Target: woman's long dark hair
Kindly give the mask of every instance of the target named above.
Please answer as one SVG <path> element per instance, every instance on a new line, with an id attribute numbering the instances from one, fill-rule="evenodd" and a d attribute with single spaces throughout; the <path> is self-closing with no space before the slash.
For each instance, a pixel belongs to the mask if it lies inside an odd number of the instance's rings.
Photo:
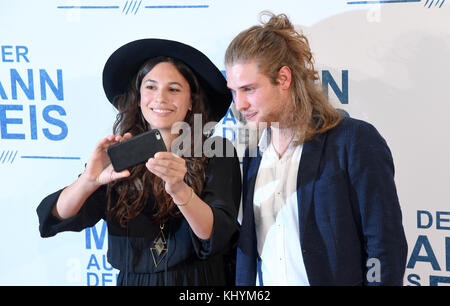
<path id="1" fill-rule="evenodd" d="M 166 193 L 163 180 L 153 174 L 143 165 L 137 165 L 130 170 L 130 176 L 125 179 L 108 184 L 108 195 L 107 216 L 108 220 L 114 220 L 119 223 L 121 227 L 126 227 L 128 221 L 136 217 L 143 209 L 148 201 L 149 197 L 153 194 L 155 201 L 153 218 L 155 222 L 164 223 L 169 219 L 180 215 L 171 197 Z M 202 114 L 202 128 L 209 119 L 207 102 L 199 81 L 189 67 L 181 61 L 167 57 L 155 57 L 144 63 L 132 81 L 127 92 L 120 96 L 116 97 L 116 104 L 119 111 L 113 127 L 113 133 L 123 135 L 128 132 L 134 136 L 152 129 L 142 115 L 140 107 L 140 91 L 141 83 L 145 75 L 161 62 L 168 62 L 174 65 L 187 81 L 191 89 L 192 111 L 188 111 L 184 121 L 190 125 L 191 152 L 194 152 L 194 114 Z M 186 161 L 187 173 L 184 179 L 187 184 L 192 187 L 196 194 L 201 195 L 205 179 L 205 172 L 207 160 L 202 153 L 202 157 L 182 156 Z M 111 203 L 111 191 L 117 192 L 117 202 L 113 207 Z M 202 132 L 202 144 L 206 138 Z"/>

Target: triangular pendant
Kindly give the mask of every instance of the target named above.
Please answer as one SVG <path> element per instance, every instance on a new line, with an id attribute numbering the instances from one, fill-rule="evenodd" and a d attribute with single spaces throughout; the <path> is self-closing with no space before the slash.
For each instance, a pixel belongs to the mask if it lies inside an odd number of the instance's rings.
<path id="1" fill-rule="evenodd" d="M 155 267 L 157 267 L 161 262 L 166 255 L 167 253 L 166 242 L 162 229 L 162 227 L 160 232 L 156 237 L 153 242 L 153 246 L 154 247 L 150 248 L 154 263 Z"/>

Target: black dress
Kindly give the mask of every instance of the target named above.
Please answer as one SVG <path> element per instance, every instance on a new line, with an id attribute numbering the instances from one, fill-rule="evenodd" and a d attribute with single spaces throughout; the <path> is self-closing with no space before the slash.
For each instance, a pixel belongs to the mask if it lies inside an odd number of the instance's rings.
<path id="1" fill-rule="evenodd" d="M 166 243 L 167 252 L 165 256 L 158 259 L 153 242 L 160 232 L 160 225 L 151 220 L 154 210 L 154 199 L 151 195 L 146 206 L 140 214 L 129 222 L 128 228 L 121 228 L 117 222 L 107 220 L 108 236 L 108 244 L 107 259 L 112 266 L 120 271 L 117 281 L 118 285 L 234 285 L 234 255 L 239 232 L 239 225 L 237 221 L 237 213 L 240 201 L 241 189 L 241 180 L 239 160 L 235 157 L 215 157 L 209 158 L 204 189 L 201 197 L 204 202 L 211 206 L 214 217 L 212 235 L 209 240 L 201 240 L 192 231 L 185 217 L 173 218 L 165 223 L 163 232 Z M 105 217 L 107 199 L 106 192 L 106 186 L 102 186 L 88 198 L 78 214 L 66 220 L 61 221 L 54 217 L 51 212 L 62 190 L 56 192 L 46 197 L 40 204 L 37 209 L 40 224 L 39 229 L 42 237 L 50 237 L 62 231 L 80 231 L 88 227 L 94 226 L 99 220 Z M 116 197 L 112 194 L 112 204 Z M 158 263 L 155 267 L 154 257 Z"/>

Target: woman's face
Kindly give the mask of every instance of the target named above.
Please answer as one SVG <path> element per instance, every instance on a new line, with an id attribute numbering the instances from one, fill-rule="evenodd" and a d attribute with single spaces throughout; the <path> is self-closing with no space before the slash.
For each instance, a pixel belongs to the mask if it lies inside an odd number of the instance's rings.
<path id="1" fill-rule="evenodd" d="M 161 62 L 155 66 L 152 70 L 145 75 L 141 83 L 140 90 L 141 99 L 140 104 L 142 114 L 151 127 L 161 130 L 166 130 L 170 131 L 174 123 L 184 121 L 188 110 L 192 110 L 192 103 L 189 84 L 186 80 L 173 64 L 166 62 Z"/>

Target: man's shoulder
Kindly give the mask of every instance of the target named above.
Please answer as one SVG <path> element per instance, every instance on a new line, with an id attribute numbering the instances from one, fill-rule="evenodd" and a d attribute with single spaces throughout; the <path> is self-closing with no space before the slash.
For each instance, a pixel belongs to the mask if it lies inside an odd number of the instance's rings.
<path id="1" fill-rule="evenodd" d="M 340 138 L 343 137 L 347 138 L 362 137 L 379 136 L 378 132 L 374 125 L 366 121 L 350 117 L 345 117 L 340 121 L 338 125 L 329 131 L 329 135 Z"/>
<path id="2" fill-rule="evenodd" d="M 361 149 L 376 150 L 374 148 L 387 147 L 387 142 L 374 125 L 366 121 L 354 118 L 346 117 L 334 128 L 330 130 L 327 136 L 327 145 L 351 148 L 355 148 L 357 147 Z"/>
<path id="3" fill-rule="evenodd" d="M 335 128 L 348 129 L 367 128 L 374 128 L 373 124 L 363 120 L 351 117 L 344 117 Z"/>

